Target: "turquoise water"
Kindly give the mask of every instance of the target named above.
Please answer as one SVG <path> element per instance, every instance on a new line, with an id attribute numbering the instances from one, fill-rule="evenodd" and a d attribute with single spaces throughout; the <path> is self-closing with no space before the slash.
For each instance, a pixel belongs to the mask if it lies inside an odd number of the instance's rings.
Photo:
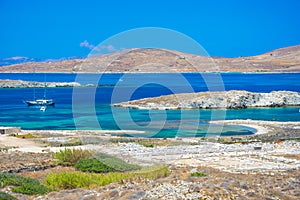
<path id="1" fill-rule="evenodd" d="M 262 120 L 285 121 L 300 121 L 299 107 L 267 108 L 254 108 L 235 110 L 216 110 L 184 111 L 174 110 L 164 111 L 130 110 L 122 108 L 111 108 L 109 104 L 113 102 L 119 102 L 124 100 L 127 93 L 136 87 L 134 83 L 139 82 L 138 78 L 150 77 L 152 81 L 158 76 L 164 80 L 170 80 L 170 85 L 180 92 L 186 92 L 189 88 L 177 82 L 172 82 L 172 74 L 166 74 L 157 75 L 149 74 L 144 74 L 136 75 L 127 82 L 123 79 L 124 84 L 119 89 L 121 92 L 118 98 L 112 99 L 112 95 L 116 87 L 114 86 L 122 78 L 122 74 L 112 74 L 104 76 L 98 83 L 101 85 L 97 88 L 80 88 L 75 91 L 71 88 L 47 88 L 47 96 L 55 100 L 56 106 L 47 108 L 46 112 L 39 111 L 39 108 L 32 107 L 28 107 L 21 101 L 33 98 L 33 89 L 0 89 L 0 126 L 18 126 L 24 129 L 51 129 L 55 130 L 94 129 L 110 129 L 117 130 L 121 129 L 146 131 L 146 133 L 137 136 L 158 137 L 182 137 L 212 135 L 219 135 L 220 131 L 224 135 L 240 135 L 251 134 L 256 131 L 248 127 L 238 126 L 230 126 L 208 125 L 206 122 L 212 119 L 216 120 L 229 119 L 247 119 Z M 240 89 L 259 92 L 266 92 L 274 90 L 290 90 L 299 92 L 300 84 L 300 74 L 222 74 L 222 78 L 224 82 L 225 90 Z M 137 99 L 147 97 L 157 96 L 172 93 L 171 89 L 161 85 L 157 84 L 153 81 L 136 88 L 129 99 Z M 207 91 L 207 87 L 203 79 L 197 74 L 185 74 L 190 84 L 195 91 Z M 17 79 L 32 80 L 33 78 L 40 79 L 44 78 L 44 74 L 0 74 L 0 79 Z M 76 80 L 75 74 L 47 74 L 47 81 L 72 81 Z M 41 97 L 43 93 L 43 89 L 37 89 L 36 94 Z M 71 101 L 74 101 L 74 92 L 79 100 L 73 106 Z M 92 83 L 93 77 L 89 79 L 85 79 L 85 83 Z"/>

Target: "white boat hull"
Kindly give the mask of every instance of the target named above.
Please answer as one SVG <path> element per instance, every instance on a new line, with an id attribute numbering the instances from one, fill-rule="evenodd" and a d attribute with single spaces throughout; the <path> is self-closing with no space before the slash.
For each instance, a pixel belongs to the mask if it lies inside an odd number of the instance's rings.
<path id="1" fill-rule="evenodd" d="M 29 106 L 54 106 L 55 104 L 56 103 L 52 101 L 54 100 L 41 99 L 43 100 L 41 100 L 25 101 L 25 103 Z"/>

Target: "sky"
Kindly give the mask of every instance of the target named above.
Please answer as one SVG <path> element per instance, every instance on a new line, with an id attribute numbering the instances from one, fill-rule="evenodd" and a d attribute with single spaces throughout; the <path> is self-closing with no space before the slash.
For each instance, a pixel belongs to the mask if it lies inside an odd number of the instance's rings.
<path id="1" fill-rule="evenodd" d="M 114 35 L 127 30 L 144 27 L 160 27 L 174 30 L 189 36 L 200 44 L 212 56 L 232 57 L 256 55 L 278 48 L 300 44 L 300 1 L 296 0 L 210 0 L 199 0 L 171 1 L 165 0 L 138 1 L 130 0 L 124 1 L 80 0 L 0 0 L 0 58 L 12 58 L 17 59 L 23 57 L 45 59 L 55 59 L 71 57 L 86 57 L 93 48 L 106 39 Z M 109 45 L 105 48 L 109 50 L 115 48 Z"/>

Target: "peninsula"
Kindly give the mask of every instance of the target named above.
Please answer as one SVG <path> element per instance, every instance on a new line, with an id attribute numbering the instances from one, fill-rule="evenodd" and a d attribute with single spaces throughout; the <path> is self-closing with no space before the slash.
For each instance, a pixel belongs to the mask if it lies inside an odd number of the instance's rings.
<path id="1" fill-rule="evenodd" d="M 175 94 L 151 98 L 147 98 L 114 104 L 112 106 L 118 107 L 122 107 L 138 109 L 158 109 L 162 110 L 177 109 L 214 109 L 223 108 L 236 109 L 252 107 L 270 107 L 293 106 L 300 106 L 300 95 L 298 92 L 284 91 L 274 91 L 270 93 L 257 93 L 240 90 L 231 90 L 233 91 L 211 92 L 187 93 L 179 94 Z"/>
<path id="2" fill-rule="evenodd" d="M 80 87 L 81 85 L 80 83 L 76 82 L 35 82 L 19 80 L 0 80 L 0 88 L 39 88 L 48 87 L 52 88 L 57 87 Z"/>

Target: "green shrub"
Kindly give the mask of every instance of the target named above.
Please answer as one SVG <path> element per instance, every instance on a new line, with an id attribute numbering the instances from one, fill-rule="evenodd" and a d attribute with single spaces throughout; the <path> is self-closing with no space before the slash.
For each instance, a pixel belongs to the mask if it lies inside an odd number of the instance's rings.
<path id="1" fill-rule="evenodd" d="M 74 167 L 79 170 L 84 171 L 82 172 L 87 172 L 104 173 L 116 171 L 114 169 L 104 164 L 98 160 L 94 158 L 87 158 L 85 159 L 81 159 L 76 163 Z"/>
<path id="2" fill-rule="evenodd" d="M 122 171 L 120 172 L 136 170 L 141 169 L 141 167 L 137 165 L 133 164 L 126 163 L 126 162 L 119 158 L 117 158 L 113 156 L 107 154 L 101 153 L 97 153 L 95 156 L 96 159 L 107 166 L 113 169 L 115 170 L 113 171 Z"/>
<path id="3" fill-rule="evenodd" d="M 56 190 L 63 189 L 83 188 L 90 187 L 88 186 L 96 185 L 98 177 L 92 174 L 80 172 L 60 172 L 58 173 L 53 173 L 49 174 L 46 178 L 46 184 L 51 188 Z"/>
<path id="4" fill-rule="evenodd" d="M 12 188 L 12 191 L 17 193 L 28 194 L 30 195 L 35 194 L 45 194 L 51 191 L 47 188 L 47 187 L 43 185 L 39 182 L 37 180 L 37 183 L 32 182 L 28 182 L 16 187 Z"/>
<path id="5" fill-rule="evenodd" d="M 16 198 L 12 196 L 11 195 L 4 192 L 0 191 L 0 200 L 16 200 Z"/>
<path id="6" fill-rule="evenodd" d="M 48 188 L 40 183 L 38 180 L 30 178 L 20 176 L 15 174 L 5 173 L 0 173 L 0 186 L 3 187 L 10 185 L 14 186 L 11 191 L 24 194 L 44 194 L 48 192 L 49 192 Z"/>
<path id="7" fill-rule="evenodd" d="M 104 173 L 117 171 L 122 172 L 136 170 L 141 169 L 141 167 L 137 165 L 131 164 L 129 164 L 122 160 L 118 158 L 112 157 L 97 157 L 97 159 L 95 158 L 90 158 L 82 159 L 77 162 L 74 167 L 79 170 L 86 172 Z"/>
<path id="8" fill-rule="evenodd" d="M 59 152 L 53 153 L 52 157 L 58 159 L 58 164 L 66 166 L 73 166 L 79 160 L 83 158 L 88 158 L 92 156 L 92 153 L 88 150 L 78 149 L 72 148 L 74 149 L 69 149 L 65 148 L 64 150 L 60 150 Z"/>
<path id="9" fill-rule="evenodd" d="M 192 177 L 203 177 L 207 176 L 207 174 L 200 172 L 194 172 L 189 175 Z"/>
<path id="10" fill-rule="evenodd" d="M 87 188 L 95 186 L 102 186 L 107 185 L 111 183 L 118 182 L 125 180 L 129 178 L 142 178 L 155 179 L 168 176 L 170 172 L 169 168 L 164 166 L 156 166 L 144 168 L 140 170 L 131 172 L 115 172 L 104 174 L 91 173 L 81 172 L 67 172 L 53 173 L 49 174 L 46 178 L 46 183 L 50 188 L 54 190 L 67 189 L 72 189 L 80 187 Z"/>

